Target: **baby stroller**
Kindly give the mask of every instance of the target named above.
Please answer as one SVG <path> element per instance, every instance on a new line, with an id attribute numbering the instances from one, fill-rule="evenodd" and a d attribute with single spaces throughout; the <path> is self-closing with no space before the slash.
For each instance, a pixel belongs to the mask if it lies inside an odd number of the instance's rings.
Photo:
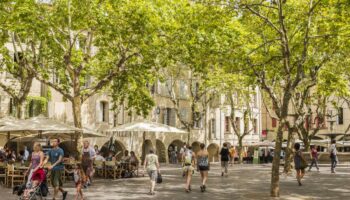
<path id="1" fill-rule="evenodd" d="M 29 180 L 26 184 L 23 184 L 19 186 L 16 186 L 13 190 L 14 195 L 15 193 L 19 196 L 19 200 L 45 200 L 49 192 L 48 190 L 48 186 L 46 176 L 46 170 L 45 173 L 45 179 L 40 183 L 36 186 L 32 186 L 31 179 L 31 173 L 28 177 L 28 181 Z M 28 190 L 28 192 L 25 191 Z"/>

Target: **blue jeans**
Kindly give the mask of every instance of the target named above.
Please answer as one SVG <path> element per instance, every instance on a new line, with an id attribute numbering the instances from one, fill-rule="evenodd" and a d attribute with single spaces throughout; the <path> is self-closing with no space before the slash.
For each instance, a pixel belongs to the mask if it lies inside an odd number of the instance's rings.
<path id="1" fill-rule="evenodd" d="M 318 164 L 318 160 L 315 158 L 313 158 L 311 164 L 309 168 L 309 170 L 311 170 L 314 164 L 316 167 L 318 171 L 319 169 Z"/>
<path id="2" fill-rule="evenodd" d="M 331 170 L 333 173 L 337 165 L 338 161 L 338 160 L 337 156 L 333 156 L 335 157 L 331 158 Z"/>

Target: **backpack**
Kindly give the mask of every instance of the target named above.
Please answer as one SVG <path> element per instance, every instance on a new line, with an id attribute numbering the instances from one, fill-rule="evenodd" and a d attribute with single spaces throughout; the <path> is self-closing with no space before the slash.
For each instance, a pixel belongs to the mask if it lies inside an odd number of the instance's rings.
<path id="1" fill-rule="evenodd" d="M 193 155 L 191 150 L 187 150 L 185 153 L 185 165 L 191 165 L 192 163 L 192 157 Z"/>

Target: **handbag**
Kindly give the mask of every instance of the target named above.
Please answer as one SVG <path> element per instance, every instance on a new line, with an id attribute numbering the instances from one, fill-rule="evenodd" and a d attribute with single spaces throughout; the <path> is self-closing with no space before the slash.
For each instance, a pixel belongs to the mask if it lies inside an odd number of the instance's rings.
<path id="1" fill-rule="evenodd" d="M 303 158 L 301 158 L 301 168 L 304 169 L 308 167 L 308 165 L 307 161 Z"/>
<path id="2" fill-rule="evenodd" d="M 163 179 L 162 181 L 162 175 L 159 173 L 158 172 L 157 181 L 156 179 L 157 184 L 158 184 L 162 183 Z"/>

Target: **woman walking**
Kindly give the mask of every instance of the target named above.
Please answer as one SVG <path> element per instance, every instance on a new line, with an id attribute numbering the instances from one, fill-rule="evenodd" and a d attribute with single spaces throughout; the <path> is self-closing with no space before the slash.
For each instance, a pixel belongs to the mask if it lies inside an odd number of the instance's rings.
<path id="1" fill-rule="evenodd" d="M 34 150 L 31 157 L 31 160 L 28 171 L 25 172 L 26 175 L 28 175 L 28 181 L 25 192 L 24 196 L 28 196 L 31 191 L 41 183 L 45 180 L 45 173 L 42 167 L 43 166 L 44 158 L 44 154 L 40 143 L 34 143 L 33 150 Z"/>
<path id="2" fill-rule="evenodd" d="M 201 143 L 203 144 L 200 144 L 200 150 L 197 154 L 198 171 L 200 172 L 202 180 L 202 184 L 200 187 L 200 188 L 202 192 L 206 191 L 206 183 L 208 178 L 209 164 L 209 156 L 208 152 L 205 147 L 205 144 Z"/>
<path id="3" fill-rule="evenodd" d="M 318 161 L 318 152 L 316 147 L 314 146 L 312 146 L 310 153 L 311 159 L 311 163 L 309 167 L 309 170 L 307 171 L 311 171 L 311 170 L 314 164 L 316 167 L 318 172 L 319 172 Z"/>
<path id="4" fill-rule="evenodd" d="M 295 143 L 294 148 L 295 150 L 294 161 L 296 173 L 296 176 L 299 186 L 302 186 L 301 180 L 304 176 L 305 172 L 305 168 L 307 167 L 307 164 L 305 159 L 302 154 L 302 151 L 300 149 L 300 145 L 299 143 Z"/>
<path id="5" fill-rule="evenodd" d="M 147 168 L 147 170 L 150 180 L 150 190 L 149 195 L 153 195 L 156 193 L 154 192 L 157 176 L 159 172 L 160 174 L 160 168 L 158 158 L 157 154 L 156 156 L 153 150 L 150 150 L 144 161 L 144 172 Z"/>

